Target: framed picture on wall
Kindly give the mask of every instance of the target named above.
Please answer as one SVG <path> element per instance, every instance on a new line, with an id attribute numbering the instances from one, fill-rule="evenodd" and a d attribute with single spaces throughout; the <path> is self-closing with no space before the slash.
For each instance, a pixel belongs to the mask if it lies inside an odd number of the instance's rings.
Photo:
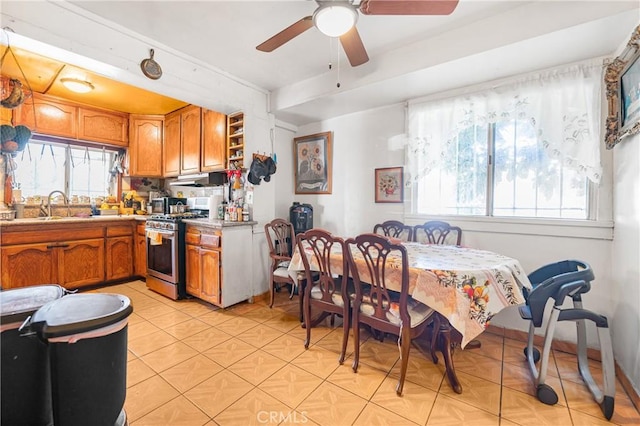
<path id="1" fill-rule="evenodd" d="M 294 138 L 294 163 L 295 177 L 294 181 L 296 194 L 332 194 L 332 132 L 325 132 L 316 134 Z"/>
<path id="2" fill-rule="evenodd" d="M 623 70 L 620 77 L 621 107 L 622 112 L 620 126 L 620 131 L 624 132 L 628 129 L 632 128 L 640 119 L 640 51 L 637 51 Z"/>
<path id="3" fill-rule="evenodd" d="M 375 169 L 375 203 L 403 203 L 403 167 L 392 167 L 390 168 L 379 168 Z"/>
<path id="4" fill-rule="evenodd" d="M 640 24 L 635 29 L 623 52 L 606 66 L 604 78 L 608 108 L 606 123 L 605 145 L 607 149 L 611 149 L 625 137 L 640 133 Z"/>

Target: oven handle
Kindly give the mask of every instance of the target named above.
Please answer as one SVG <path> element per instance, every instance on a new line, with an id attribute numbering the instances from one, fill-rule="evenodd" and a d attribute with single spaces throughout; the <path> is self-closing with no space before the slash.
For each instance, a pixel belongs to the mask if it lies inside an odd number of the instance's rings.
<path id="1" fill-rule="evenodd" d="M 145 233 L 148 231 L 156 232 L 161 235 L 164 236 L 175 237 L 175 231 L 170 231 L 168 232 L 155 229 L 145 229 Z"/>

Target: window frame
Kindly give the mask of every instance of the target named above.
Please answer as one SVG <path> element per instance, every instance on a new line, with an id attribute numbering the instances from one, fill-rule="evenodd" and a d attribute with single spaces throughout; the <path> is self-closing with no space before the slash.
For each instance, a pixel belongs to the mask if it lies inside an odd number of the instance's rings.
<path id="1" fill-rule="evenodd" d="M 97 145 L 92 143 L 88 143 L 84 141 L 74 140 L 62 138 L 56 138 L 38 134 L 33 134 L 29 142 L 29 143 L 33 142 L 46 145 L 49 144 L 64 148 L 65 155 L 64 164 L 65 162 L 64 183 L 62 190 L 67 198 L 71 196 L 70 192 L 71 176 L 71 168 L 69 159 L 70 151 L 69 147 L 74 148 L 87 148 L 91 150 L 101 150 L 103 149 L 118 153 L 124 150 L 122 147 L 111 146 L 107 145 Z M 122 191 L 122 174 L 118 174 L 113 188 L 118 202 L 120 201 L 120 195 Z M 30 155 L 38 155 L 32 151 Z"/>
<path id="2" fill-rule="evenodd" d="M 417 204 L 416 199 L 417 186 L 414 182 L 405 188 L 404 222 L 410 225 L 421 224 L 429 220 L 444 220 L 462 227 L 469 232 L 486 232 L 499 234 L 538 235 L 613 241 L 614 224 L 613 219 L 613 151 L 605 149 L 604 142 L 599 146 L 602 175 L 599 186 L 588 180 L 587 194 L 588 212 L 586 219 L 569 219 L 466 215 L 433 215 L 416 213 Z M 524 74 L 495 80 L 412 99 L 405 103 L 405 135 L 409 135 L 409 104 L 438 101 L 472 93 L 511 83 L 539 72 L 539 70 Z M 606 101 L 603 96 L 601 106 L 601 119 L 604 123 L 606 111 Z M 601 62 L 603 58 L 593 58 L 593 62 Z M 493 182 L 488 182 L 490 191 L 493 191 Z M 488 201 L 493 199 L 492 193 Z M 490 161 L 494 161 L 493 155 Z"/>

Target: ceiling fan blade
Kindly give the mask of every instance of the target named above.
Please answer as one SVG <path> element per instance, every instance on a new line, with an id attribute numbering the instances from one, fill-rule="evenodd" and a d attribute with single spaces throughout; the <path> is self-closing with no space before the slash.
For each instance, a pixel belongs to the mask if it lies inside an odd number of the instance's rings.
<path id="1" fill-rule="evenodd" d="M 366 63 L 369 59 L 369 58 L 361 38 L 355 26 L 346 33 L 340 37 L 340 41 L 350 63 L 354 67 Z"/>
<path id="2" fill-rule="evenodd" d="M 312 16 L 308 16 L 301 19 L 270 38 L 256 47 L 256 49 L 265 52 L 270 52 L 281 46 L 310 28 L 313 27 L 313 23 Z"/>
<path id="3" fill-rule="evenodd" d="M 458 0 L 363 0 L 360 6 L 360 11 L 366 15 L 449 15 L 454 11 L 458 4 Z"/>

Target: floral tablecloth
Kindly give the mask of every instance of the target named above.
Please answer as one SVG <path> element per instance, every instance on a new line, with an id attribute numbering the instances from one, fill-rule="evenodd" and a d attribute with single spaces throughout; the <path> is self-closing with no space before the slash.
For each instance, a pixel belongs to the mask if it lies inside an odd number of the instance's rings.
<path id="1" fill-rule="evenodd" d="M 429 306 L 445 317 L 462 336 L 462 347 L 483 332 L 489 324 L 492 317 L 506 307 L 525 303 L 521 288 L 531 288 L 531 284 L 521 266 L 518 260 L 488 251 L 463 247 L 443 245 L 432 245 L 408 242 L 403 244 L 407 250 L 409 266 L 409 292 L 414 299 Z M 400 270 L 389 269 L 386 280 L 389 290 L 400 291 Z M 289 267 L 291 273 L 305 269 L 300 254 L 296 248 Z M 332 263 L 333 271 L 341 274 L 341 252 Z M 353 253 L 357 264 L 361 254 L 354 248 Z M 341 247 L 335 247 L 336 255 Z"/>

